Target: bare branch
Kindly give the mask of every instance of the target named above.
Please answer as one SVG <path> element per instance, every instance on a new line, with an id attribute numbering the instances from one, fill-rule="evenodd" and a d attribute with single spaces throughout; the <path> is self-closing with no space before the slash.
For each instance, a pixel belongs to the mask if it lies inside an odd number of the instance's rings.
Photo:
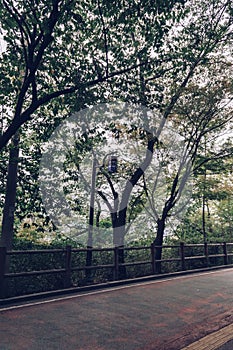
<path id="1" fill-rule="evenodd" d="M 99 195 L 104 201 L 108 208 L 111 214 L 112 212 L 113 214 L 114 210 L 113 207 L 112 207 L 107 198 L 102 191 L 98 190 L 97 191 L 97 192 Z"/>

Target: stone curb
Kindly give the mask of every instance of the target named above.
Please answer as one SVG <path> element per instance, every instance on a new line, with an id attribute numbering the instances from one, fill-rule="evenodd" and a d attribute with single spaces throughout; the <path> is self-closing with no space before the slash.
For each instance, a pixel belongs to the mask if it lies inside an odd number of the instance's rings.
<path id="1" fill-rule="evenodd" d="M 223 345 L 229 341 L 233 339 L 233 324 L 230 325 L 225 327 L 202 338 L 186 347 L 181 349 L 182 350 L 215 350 L 219 349 L 219 347 Z"/>

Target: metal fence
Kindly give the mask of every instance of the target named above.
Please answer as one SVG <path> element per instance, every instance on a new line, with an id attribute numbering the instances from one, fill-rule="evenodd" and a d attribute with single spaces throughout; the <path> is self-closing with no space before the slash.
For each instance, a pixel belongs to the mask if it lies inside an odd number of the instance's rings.
<path id="1" fill-rule="evenodd" d="M 221 266 L 233 264 L 233 243 L 189 244 L 180 243 L 179 245 L 169 245 L 157 246 L 153 243 L 151 246 L 135 247 L 121 247 L 98 249 L 90 249 L 92 253 L 92 266 L 86 266 L 86 257 L 88 249 L 77 249 L 70 246 L 62 249 L 24 250 L 7 251 L 4 247 L 0 247 L 0 298 L 6 298 L 19 295 L 44 292 L 52 290 L 64 289 L 81 286 L 144 276 L 155 275 L 159 272 L 166 273 L 204 268 L 214 266 Z M 155 260 L 156 249 L 162 250 L 162 260 Z M 122 252 L 125 261 L 120 263 L 119 255 L 122 259 Z"/>

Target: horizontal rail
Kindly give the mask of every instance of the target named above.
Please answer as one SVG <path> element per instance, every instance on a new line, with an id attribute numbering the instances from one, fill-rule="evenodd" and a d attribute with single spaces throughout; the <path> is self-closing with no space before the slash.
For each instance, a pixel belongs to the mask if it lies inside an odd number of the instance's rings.
<path id="1" fill-rule="evenodd" d="M 22 272 L 14 273 L 6 273 L 5 276 L 6 278 L 17 277 L 25 277 L 29 276 L 38 275 L 52 274 L 63 273 L 67 271 L 64 269 L 52 269 L 50 270 L 43 270 Z"/>
<path id="2" fill-rule="evenodd" d="M 7 251 L 6 255 L 21 255 L 30 254 L 28 255 L 35 254 L 46 254 L 53 253 L 64 253 L 67 251 L 64 249 L 44 249 L 42 250 L 17 250 Z"/>
<path id="3" fill-rule="evenodd" d="M 139 246 L 137 247 L 124 247 L 126 248 L 120 247 L 117 249 L 127 251 L 131 250 L 133 251 L 140 250 L 149 250 L 150 248 L 150 246 Z"/>
<path id="4" fill-rule="evenodd" d="M 126 267 L 129 266 L 127 267 L 132 266 L 143 265 L 147 264 L 151 264 L 151 261 L 138 261 L 136 262 L 132 262 L 119 264 L 119 266 L 124 266 Z"/>
<path id="5" fill-rule="evenodd" d="M 226 255 L 222 254 L 209 254 L 208 257 L 211 258 L 223 257 Z"/>
<path id="6" fill-rule="evenodd" d="M 185 257 L 185 260 L 195 260 L 207 258 L 206 257 L 205 255 L 201 255 L 199 256 L 189 256 Z"/>
<path id="7" fill-rule="evenodd" d="M 110 265 L 103 265 L 89 266 L 75 267 L 71 268 L 71 271 L 74 271 L 72 272 L 76 271 L 89 270 L 102 269 L 109 268 L 113 268 L 116 266 L 112 264 L 108 264 Z"/>

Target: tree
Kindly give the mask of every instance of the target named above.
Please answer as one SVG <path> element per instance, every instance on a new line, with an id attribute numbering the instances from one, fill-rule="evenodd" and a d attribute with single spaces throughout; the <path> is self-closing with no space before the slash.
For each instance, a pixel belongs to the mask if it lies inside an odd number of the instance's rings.
<path id="1" fill-rule="evenodd" d="M 26 73 L 19 97 L 30 93 L 30 99 L 19 102 L 19 107 L 23 102 L 27 104 L 20 117 L 16 116 L 9 125 L 2 140 L 2 145 L 6 143 L 9 138 L 19 126 L 23 124 L 41 105 L 63 95 L 77 92 L 81 101 L 87 100 L 87 95 L 90 89 L 101 83 L 97 90 L 91 89 L 96 102 L 122 97 L 125 100 L 143 103 L 162 113 L 164 120 L 170 119 L 175 107 L 184 96 L 189 83 L 203 74 L 201 67 L 208 66 L 217 51 L 226 47 L 231 39 L 232 32 L 231 23 L 232 9 L 230 1 L 214 1 L 211 5 L 206 1 L 201 5 L 194 0 L 186 2 L 184 9 L 178 6 L 179 2 L 168 1 L 156 6 L 149 1 L 145 1 L 144 6 L 129 2 L 120 3 L 114 8 L 106 2 L 90 5 L 84 1 L 81 7 L 74 2 L 54 1 L 49 16 L 45 16 L 43 11 L 48 3 L 39 6 L 39 12 L 31 5 L 25 1 L 19 3 L 24 6 L 31 6 L 32 11 L 18 13 L 13 6 L 3 2 L 8 14 L 14 18 L 13 25 L 9 26 L 12 45 L 15 51 L 19 46 L 18 63 L 25 62 Z M 147 148 L 149 152 L 144 161 L 150 163 L 151 150 L 154 151 L 155 141 L 148 138 Z M 135 185 L 142 177 L 140 169 L 136 169 L 130 180 Z M 72 53 L 80 52 L 75 63 L 73 57 L 65 55 L 67 42 Z M 69 14 L 67 22 L 68 30 L 64 30 L 61 20 L 63 13 Z M 22 40 L 21 45 L 15 45 L 13 34 L 15 30 L 19 32 L 19 36 Z M 174 187 L 169 206 L 174 204 L 176 187 Z M 65 58 L 67 63 L 66 72 L 62 71 Z M 25 15 L 29 20 L 29 32 L 26 24 Z M 9 58 L 13 56 L 13 50 L 10 55 L 6 55 L 9 65 Z M 208 127 L 202 119 L 202 128 Z M 125 205 L 129 199 L 128 193 L 125 197 Z M 160 225 L 164 229 L 164 217 Z M 122 221 L 126 213 L 121 212 Z M 73 32 L 77 27 L 77 37 Z M 52 36 L 57 35 L 56 40 L 52 40 Z M 123 45 L 118 43 L 123 37 Z M 35 57 L 30 61 L 30 53 Z M 27 59 L 33 66 L 28 65 Z M 184 123 L 188 120 L 187 115 Z M 200 26 L 202 30 L 200 35 Z"/>
<path id="2" fill-rule="evenodd" d="M 160 216 L 156 213 L 158 204 L 156 195 L 152 214 L 157 222 L 157 234 L 155 242 L 162 246 L 166 221 L 179 200 L 184 187 L 184 183 L 190 172 L 190 162 L 197 168 L 196 160 L 204 138 L 223 129 L 232 119 L 231 106 L 232 99 L 231 74 L 232 63 L 223 51 L 230 51 L 229 47 L 232 37 L 232 7 L 229 1 L 221 2 L 215 1 L 208 10 L 209 3 L 203 3 L 202 9 L 196 7 L 194 1 L 194 10 L 189 12 L 193 15 L 189 24 L 182 22 L 180 33 L 176 34 L 179 38 L 180 49 L 174 43 L 174 38 L 172 43 L 168 40 L 165 44 L 170 49 L 177 50 L 176 55 L 172 56 L 170 52 L 171 63 L 171 70 L 165 58 L 162 64 L 166 73 L 163 77 L 168 77 L 165 81 L 168 86 L 160 90 L 166 91 L 160 103 L 157 107 L 163 114 L 164 119 L 170 119 L 185 138 L 186 142 L 183 168 L 178 166 L 178 170 L 171 178 L 169 184 L 169 190 Z M 143 101 L 149 105 L 152 93 L 149 89 L 151 80 L 141 75 L 142 67 L 139 73 L 141 85 L 140 98 L 143 94 Z M 224 149 L 221 152 L 217 151 L 211 156 L 216 158 L 225 156 L 230 150 Z M 222 76 L 223 69 L 229 71 L 229 80 Z M 158 248 L 156 259 L 161 260 L 161 252 Z M 177 127 L 180 122 L 184 129 Z M 152 107 L 156 108 L 156 104 L 151 102 Z M 207 11 L 207 15 L 203 15 L 203 10 Z M 208 16 L 211 12 L 211 22 Z M 203 30 L 200 36 L 200 26 Z M 158 77 L 157 82 L 162 82 Z M 148 191 L 146 191 L 149 199 Z"/>
<path id="3" fill-rule="evenodd" d="M 219 150 L 217 146 L 213 147 L 210 142 L 211 139 L 226 128 L 232 120 L 232 64 L 231 59 L 224 54 L 222 50 L 222 39 L 218 38 L 219 42 L 213 42 L 214 46 L 217 45 L 219 51 L 213 50 L 210 55 L 209 48 L 214 49 L 209 39 L 212 35 L 216 39 L 217 35 L 210 34 L 210 32 L 206 42 L 204 41 L 206 33 L 202 35 L 201 56 L 205 51 L 205 58 L 195 69 L 189 77 L 181 94 L 173 107 L 173 114 L 168 117 L 174 123 L 175 127 L 184 137 L 185 142 L 184 153 L 189 155 L 195 170 L 202 164 L 197 162 L 200 154 L 207 139 L 212 147 L 211 157 L 206 158 L 204 163 L 213 159 L 220 159 L 226 156 L 232 155 L 232 147 L 226 148 Z M 157 233 L 155 243 L 160 246 L 162 245 L 166 223 L 169 218 L 176 210 L 177 203 L 179 202 L 180 194 L 183 189 L 183 181 L 184 172 L 177 170 L 170 179 L 165 198 L 160 212 L 157 204 L 156 187 L 154 185 L 152 194 L 147 191 L 148 198 L 152 202 L 148 211 L 157 222 Z M 161 260 L 161 249 L 158 248 L 156 254 L 156 260 Z M 212 20 L 217 22 L 223 30 L 220 18 L 218 16 Z M 231 21 L 228 26 L 224 35 L 229 36 L 229 30 L 231 27 Z M 186 49 L 192 61 L 195 56 L 191 55 L 192 50 Z M 223 69 L 228 72 L 227 77 L 222 75 Z M 194 23 L 192 22 L 190 28 L 195 29 Z M 202 17 L 198 19 L 199 25 Z M 192 52 L 196 53 L 197 47 Z"/>
<path id="4" fill-rule="evenodd" d="M 222 152 L 219 152 L 218 156 L 213 157 L 213 146 L 205 151 L 205 157 L 199 155 L 197 162 L 202 165 L 196 170 L 193 179 L 194 183 L 193 187 L 192 204 L 191 209 L 187 214 L 182 225 L 177 232 L 178 236 L 181 240 L 188 241 L 193 238 L 193 234 L 199 242 L 230 241 L 232 240 L 231 230 L 232 222 L 231 224 L 232 196 L 232 188 L 230 179 L 232 166 L 232 142 L 224 142 L 221 146 Z"/>
<path id="5" fill-rule="evenodd" d="M 160 47 L 163 41 L 163 37 L 167 30 L 165 21 L 172 16 L 172 7 L 184 1 L 169 1 L 155 5 L 145 0 L 141 5 L 122 2 L 117 2 L 115 7 L 109 6 L 108 2 L 91 4 L 87 1 L 83 1 L 81 5 L 75 1 L 69 0 L 57 0 L 46 2 L 19 0 L 16 3 L 12 1 L 8 2 L 3 0 L 0 6 L 2 20 L 2 29 L 7 45 L 6 52 L 2 55 L 1 66 L 2 70 L 1 75 L 2 86 L 6 88 L 2 93 L 10 111 L 10 115 L 0 138 L 0 149 L 2 149 L 21 126 L 32 119 L 36 119 L 37 112 L 46 104 L 54 100 L 58 101 L 60 96 L 77 95 L 76 109 L 88 103 L 89 90 L 95 86 L 102 85 L 98 90 L 98 95 L 102 95 L 102 99 L 108 93 L 110 86 L 104 86 L 104 82 L 112 83 L 118 77 L 123 76 L 123 80 L 127 78 L 127 73 L 136 69 L 141 65 L 148 66 L 147 70 L 151 71 L 156 63 L 150 62 L 146 54 L 142 62 L 138 63 L 136 58 L 142 50 L 146 51 L 149 46 Z M 4 212 L 2 241 L 3 245 L 7 243 L 6 235 L 12 237 L 13 217 L 10 213 L 14 206 L 9 207 L 8 202 L 13 204 L 15 196 L 15 189 L 11 194 L 11 200 L 6 199 Z M 154 26 L 149 34 L 146 21 L 137 22 L 136 19 L 145 17 Z M 133 46 L 130 41 L 131 34 L 139 32 L 138 37 Z M 153 39 L 151 33 L 159 29 L 161 29 Z M 14 169 L 14 178 L 16 179 L 17 168 Z M 94 100 L 99 98 L 95 92 Z M 124 47 L 120 42 L 124 38 Z M 13 164 L 10 159 L 9 168 Z M 19 146 L 14 142 L 15 149 Z M 66 66 L 64 71 L 64 61 Z"/>
<path id="6" fill-rule="evenodd" d="M 206 88 L 205 93 L 205 97 L 198 96 L 205 99 L 202 104 L 198 97 L 198 114 L 194 117 L 196 121 L 192 120 L 192 131 L 188 137 L 188 128 L 186 123 L 185 130 L 187 152 L 189 152 L 193 167 L 193 174 L 200 172 L 203 178 L 201 186 L 202 188 L 202 229 L 204 241 L 207 241 L 207 236 L 206 227 L 210 217 L 209 204 L 209 200 L 214 199 L 214 196 L 219 197 L 225 193 L 214 193 L 210 190 L 215 186 L 217 186 L 218 180 L 215 178 L 210 179 L 209 173 L 212 169 L 212 174 L 220 172 L 224 177 L 225 167 L 224 159 L 229 159 L 232 155 L 232 142 L 222 142 L 219 134 L 228 128 L 229 121 L 232 121 L 231 105 L 232 98 L 226 104 L 226 90 L 224 95 L 224 90 L 222 87 L 219 97 L 216 90 L 212 91 L 209 96 Z M 162 226 L 161 233 L 164 226 L 163 217 L 165 220 L 172 214 L 172 210 L 176 210 L 177 200 L 180 191 L 179 178 L 183 177 L 177 173 L 172 184 L 172 191 L 164 207 L 162 217 L 161 215 Z M 188 113 L 195 115 L 195 98 L 193 95 L 191 108 Z M 157 239 L 160 238 L 159 245 L 161 244 L 161 234 L 158 229 L 157 234 Z M 185 106 L 185 110 L 188 111 L 187 100 Z M 213 99 L 213 93 L 215 97 L 215 102 Z M 200 106 L 203 105 L 203 110 Z M 161 259 L 159 255 L 158 260 Z"/>
<path id="7" fill-rule="evenodd" d="M 208 178 L 216 177 L 214 184 L 215 187 L 206 188 L 206 197 L 208 202 L 205 208 L 206 241 L 211 243 L 216 242 L 232 242 L 232 189 L 230 185 L 226 186 L 228 180 L 228 176 L 221 175 L 221 181 L 218 174 L 208 174 Z M 200 196 L 202 192 L 194 192 L 192 203 L 183 220 L 174 234 L 175 238 L 188 243 L 203 243 L 203 210 Z M 200 182 L 202 180 L 198 177 Z M 209 182 L 213 184 L 213 181 Z"/>
<path id="8" fill-rule="evenodd" d="M 84 1 L 81 5 L 71 0 L 57 0 L 41 4 L 37 1 L 30 2 L 25 0 L 19 0 L 16 5 L 13 1 L 7 2 L 3 0 L 1 6 L 2 27 L 7 46 L 7 52 L 3 56 L 4 69 L 2 73 L 2 79 L 5 84 L 10 81 L 9 92 L 17 91 L 15 98 L 15 114 L 0 139 L 0 150 L 4 147 L 20 126 L 32 118 L 34 112 L 43 105 L 58 97 L 77 92 L 79 95 L 89 88 L 101 83 L 112 80 L 116 77 L 124 75 L 128 72 L 135 71 L 139 66 L 156 65 L 153 61 L 149 62 L 149 58 L 146 52 L 153 40 L 154 47 L 161 47 L 163 40 L 163 36 L 167 31 L 166 22 L 172 15 L 172 7 L 184 1 L 166 1 L 162 4 L 155 5 L 146 0 L 139 5 L 135 4 L 120 2 L 114 7 L 106 2 L 94 4 Z M 137 39 L 133 45 L 130 40 L 132 34 L 139 30 Z M 145 59 L 139 64 L 136 56 L 143 54 L 145 50 Z M 148 20 L 153 26 L 150 31 L 147 27 Z M 157 35 L 152 38 L 152 34 L 159 29 Z M 143 19 L 142 23 L 136 22 L 138 18 Z M 133 53 L 125 53 L 131 49 Z M 66 62 L 66 70 L 64 70 L 64 62 Z M 147 23 L 143 20 L 147 17 Z M 124 46 L 120 43 L 124 40 Z"/>

